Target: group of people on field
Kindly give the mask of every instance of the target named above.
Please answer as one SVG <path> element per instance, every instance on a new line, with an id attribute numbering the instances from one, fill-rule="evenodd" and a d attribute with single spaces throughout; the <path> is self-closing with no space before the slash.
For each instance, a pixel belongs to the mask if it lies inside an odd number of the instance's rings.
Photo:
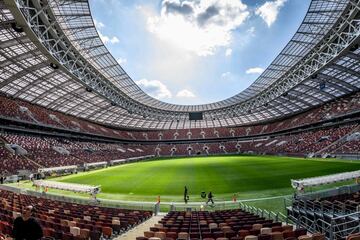
<path id="1" fill-rule="evenodd" d="M 184 200 L 185 204 L 187 204 L 189 200 L 188 189 L 185 185 L 184 190 Z M 213 199 L 213 195 L 211 191 L 207 194 L 207 199 L 206 204 L 207 206 L 209 202 L 211 202 L 213 206 L 214 202 Z M 206 193 L 204 191 L 202 194 L 203 199 L 204 198 L 206 197 Z"/>

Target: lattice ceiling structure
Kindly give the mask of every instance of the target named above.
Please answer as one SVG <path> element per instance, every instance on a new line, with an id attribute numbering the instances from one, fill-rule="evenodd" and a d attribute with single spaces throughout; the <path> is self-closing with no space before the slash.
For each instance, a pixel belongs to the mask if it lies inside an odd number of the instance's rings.
<path id="1" fill-rule="evenodd" d="M 22 99 L 47 108 L 112 126 L 132 128 L 159 129 L 220 127 L 240 125 L 268 121 L 301 112 L 347 94 L 359 91 L 360 85 L 360 51 L 358 47 L 360 30 L 360 0 L 312 0 L 304 20 L 291 40 L 258 79 L 248 88 L 236 95 L 225 100 L 213 103 L 200 105 L 178 105 L 166 103 L 153 98 L 142 91 L 121 67 L 102 42 L 95 28 L 89 5 L 88 0 L 0 0 L 0 92 L 16 98 Z M 202 112 L 204 119 L 199 121 L 189 121 L 189 112 Z"/>

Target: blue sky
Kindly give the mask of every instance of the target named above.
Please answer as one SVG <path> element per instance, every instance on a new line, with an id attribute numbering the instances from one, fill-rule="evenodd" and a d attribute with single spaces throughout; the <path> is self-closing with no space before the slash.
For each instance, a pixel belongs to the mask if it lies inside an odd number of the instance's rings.
<path id="1" fill-rule="evenodd" d="M 164 0 L 91 0 L 91 8 L 99 34 L 112 54 L 131 77 L 145 92 L 158 99 L 166 102 L 180 104 L 202 104 L 222 100 L 237 94 L 251 84 L 271 62 L 291 38 L 305 16 L 310 0 L 196 0 L 192 1 Z"/>

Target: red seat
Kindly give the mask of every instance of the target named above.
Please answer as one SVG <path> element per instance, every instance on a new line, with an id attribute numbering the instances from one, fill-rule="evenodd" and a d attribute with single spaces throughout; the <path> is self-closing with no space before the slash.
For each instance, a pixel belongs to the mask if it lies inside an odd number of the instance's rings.
<path id="1" fill-rule="evenodd" d="M 97 231 L 91 231 L 90 234 L 90 240 L 99 240 L 101 237 L 101 232 Z"/>
<path id="2" fill-rule="evenodd" d="M 110 227 L 102 227 L 102 232 L 104 237 L 108 239 L 110 239 L 112 235 L 112 228 Z"/>

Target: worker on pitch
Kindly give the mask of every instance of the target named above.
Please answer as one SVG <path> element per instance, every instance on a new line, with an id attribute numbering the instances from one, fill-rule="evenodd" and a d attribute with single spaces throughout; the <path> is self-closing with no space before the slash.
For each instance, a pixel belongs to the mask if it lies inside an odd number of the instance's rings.
<path id="1" fill-rule="evenodd" d="M 187 204 L 189 199 L 188 190 L 186 186 L 184 188 L 184 200 L 185 204 Z"/>
<path id="2" fill-rule="evenodd" d="M 209 202 L 213 203 L 211 204 L 214 205 L 213 196 L 212 192 L 210 191 L 208 194 L 208 199 L 206 203 L 207 206 Z"/>

